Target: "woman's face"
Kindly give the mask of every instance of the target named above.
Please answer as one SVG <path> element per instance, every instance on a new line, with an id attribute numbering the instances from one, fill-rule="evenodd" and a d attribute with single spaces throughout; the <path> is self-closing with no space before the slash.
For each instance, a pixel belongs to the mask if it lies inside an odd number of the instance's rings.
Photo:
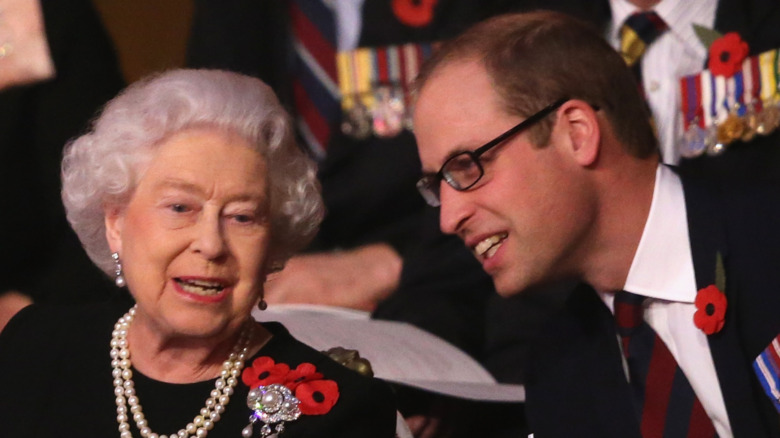
<path id="1" fill-rule="evenodd" d="M 168 336 L 209 337 L 237 329 L 259 299 L 265 278 L 270 232 L 265 160 L 243 138 L 219 130 L 202 128 L 185 130 L 170 137 L 161 144 L 125 208 L 106 211 L 107 236 L 112 250 L 119 252 L 127 284 L 138 305 L 137 323 L 150 324 L 150 328 Z"/>

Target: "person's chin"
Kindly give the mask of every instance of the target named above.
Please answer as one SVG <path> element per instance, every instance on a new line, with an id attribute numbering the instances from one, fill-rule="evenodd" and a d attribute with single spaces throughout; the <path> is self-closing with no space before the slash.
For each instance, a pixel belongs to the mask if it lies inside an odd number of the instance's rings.
<path id="1" fill-rule="evenodd" d="M 502 269 L 498 270 L 491 274 L 496 291 L 500 296 L 509 297 L 520 293 L 532 286 L 530 279 L 520 275 L 522 272 L 522 268 L 515 266 L 504 266 Z"/>

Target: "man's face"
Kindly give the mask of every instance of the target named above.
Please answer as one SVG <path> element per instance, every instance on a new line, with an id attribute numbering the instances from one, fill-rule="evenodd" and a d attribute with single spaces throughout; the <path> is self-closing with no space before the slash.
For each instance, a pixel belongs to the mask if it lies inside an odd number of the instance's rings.
<path id="1" fill-rule="evenodd" d="M 565 125 L 556 121 L 549 145 L 539 148 L 530 143 L 528 132 L 524 132 L 485 153 L 480 159 L 486 173 L 475 186 L 465 191 L 457 191 L 445 183 L 441 184 L 440 226 L 444 232 L 460 236 L 493 279 L 498 292 L 505 296 L 517 293 L 530 286 L 564 276 L 577 275 L 578 254 L 585 245 L 595 211 L 595 205 L 581 177 L 583 170 L 571 157 L 571 146 Z M 440 67 L 429 80 L 419 94 L 414 117 L 415 132 L 424 173 L 435 173 L 448 158 L 459 152 L 476 149 L 518 123 L 523 119 L 505 112 L 483 66 L 477 61 L 457 61 Z"/>

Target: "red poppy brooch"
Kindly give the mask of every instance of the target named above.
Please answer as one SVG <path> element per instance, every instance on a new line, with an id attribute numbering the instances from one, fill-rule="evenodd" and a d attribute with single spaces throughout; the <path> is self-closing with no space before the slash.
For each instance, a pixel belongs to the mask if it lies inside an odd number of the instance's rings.
<path id="1" fill-rule="evenodd" d="M 694 31 L 701 41 L 708 49 L 708 68 L 713 75 L 718 76 L 723 76 L 729 78 L 733 76 L 742 69 L 743 62 L 749 54 L 749 47 L 747 43 L 743 41 L 738 33 L 734 32 L 729 32 L 725 34 L 698 25 L 694 25 Z"/>
<path id="2" fill-rule="evenodd" d="M 294 369 L 283 363 L 277 363 L 269 357 L 264 356 L 255 359 L 250 367 L 245 368 L 242 374 L 242 380 L 250 389 L 247 399 L 247 405 L 252 411 L 249 424 L 242 432 L 243 437 L 252 437 L 254 423 L 260 421 L 264 423 L 260 430 L 260 437 L 268 437 L 274 434 L 279 434 L 284 430 L 285 422 L 294 421 L 302 415 L 322 415 L 328 413 L 338 400 L 339 396 L 338 386 L 335 381 L 323 379 L 323 375 L 316 370 L 315 366 L 309 363 L 302 363 Z"/>
<path id="3" fill-rule="evenodd" d="M 720 331 L 724 325 L 727 306 L 727 300 L 725 294 L 725 270 L 723 266 L 722 256 L 718 253 L 716 257 L 716 276 L 715 283 L 699 290 L 695 300 L 696 311 L 694 315 L 694 324 L 706 334 L 711 335 Z"/>
<path id="4" fill-rule="evenodd" d="M 434 9 L 438 0 L 393 0 L 391 4 L 394 13 L 398 20 L 405 25 L 413 27 L 421 27 L 429 25 L 433 19 L 434 15 Z"/>

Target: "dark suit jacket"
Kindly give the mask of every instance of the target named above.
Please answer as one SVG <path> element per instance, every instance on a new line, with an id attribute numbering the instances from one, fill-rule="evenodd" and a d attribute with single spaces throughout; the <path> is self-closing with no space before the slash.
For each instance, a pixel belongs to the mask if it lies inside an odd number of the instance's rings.
<path id="1" fill-rule="evenodd" d="M 683 181 L 697 288 L 714 284 L 716 252 L 720 252 L 724 259 L 728 305 L 723 330 L 707 337 L 734 436 L 747 438 L 780 437 L 780 418 L 760 385 L 752 368 L 753 361 L 780 332 L 780 295 L 774 281 L 780 256 L 780 234 L 776 225 L 780 219 L 780 205 L 776 201 L 776 188 L 753 185 L 744 190 L 735 183 L 721 186 L 712 182 L 683 177 Z M 631 391 L 623 372 L 613 319 L 610 312 L 592 289 L 583 285 L 572 294 L 564 312 L 553 322 L 536 348 L 527 386 L 527 413 L 531 431 L 538 437 L 640 437 L 638 424 L 631 403 Z"/>

